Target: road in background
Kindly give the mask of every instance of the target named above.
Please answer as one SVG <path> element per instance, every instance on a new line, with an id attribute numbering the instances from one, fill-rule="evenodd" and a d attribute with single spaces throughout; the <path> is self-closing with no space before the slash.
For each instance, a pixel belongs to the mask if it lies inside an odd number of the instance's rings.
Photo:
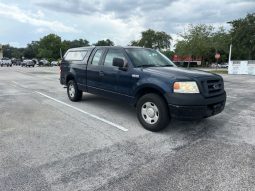
<path id="1" fill-rule="evenodd" d="M 224 75 L 225 85 L 228 97 L 224 112 L 216 116 L 201 121 L 185 122 L 173 120 L 169 127 L 158 133 L 149 132 L 142 128 L 136 117 L 135 109 L 130 106 L 112 101 L 101 97 L 85 93 L 81 102 L 75 103 L 68 100 L 65 89 L 59 84 L 59 67 L 47 68 L 40 67 L 30 68 L 13 67 L 11 68 L 0 68 L 0 190 L 124 190 L 255 190 L 255 99 L 255 76 L 232 76 Z"/>

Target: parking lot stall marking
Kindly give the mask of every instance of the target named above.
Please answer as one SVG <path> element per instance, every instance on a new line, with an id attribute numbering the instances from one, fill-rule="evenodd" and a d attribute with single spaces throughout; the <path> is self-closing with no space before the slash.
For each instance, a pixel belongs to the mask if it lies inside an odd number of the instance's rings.
<path id="1" fill-rule="evenodd" d="M 118 129 L 123 131 L 126 132 L 128 131 L 128 129 L 119 125 L 102 118 L 95 115 L 87 112 L 83 110 L 73 106 L 61 101 L 47 95 L 43 93 L 36 91 L 35 92 L 35 93 L 40 94 L 40 95 L 52 100 L 66 106 L 71 108 L 75 110 L 80 112 L 89 116 L 105 123 L 114 127 L 118 128 Z"/>

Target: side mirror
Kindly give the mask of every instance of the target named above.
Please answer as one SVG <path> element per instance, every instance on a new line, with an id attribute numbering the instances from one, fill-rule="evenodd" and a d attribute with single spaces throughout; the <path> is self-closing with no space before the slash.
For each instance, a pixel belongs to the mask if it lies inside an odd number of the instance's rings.
<path id="1" fill-rule="evenodd" d="M 128 69 L 125 67 L 125 65 L 124 60 L 120 58 L 113 58 L 113 66 L 115 66 L 119 68 L 119 69 L 124 71 Z"/>

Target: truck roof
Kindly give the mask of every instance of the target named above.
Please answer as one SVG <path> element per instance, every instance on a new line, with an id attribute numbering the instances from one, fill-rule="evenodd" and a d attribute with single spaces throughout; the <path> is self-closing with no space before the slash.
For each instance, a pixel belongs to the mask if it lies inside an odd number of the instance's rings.
<path id="1" fill-rule="evenodd" d="M 98 47 L 101 48 L 109 47 L 114 48 L 122 48 L 126 49 L 133 48 L 142 48 L 144 47 L 130 46 L 89 46 L 85 47 L 82 47 L 72 48 L 68 50 L 74 51 L 85 50 L 89 50 L 93 49 L 97 47 L 98 49 Z"/>

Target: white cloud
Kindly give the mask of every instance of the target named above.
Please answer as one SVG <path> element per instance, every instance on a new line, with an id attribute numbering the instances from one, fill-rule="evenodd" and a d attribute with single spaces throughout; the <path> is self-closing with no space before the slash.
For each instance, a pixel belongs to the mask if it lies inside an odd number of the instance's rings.
<path id="1" fill-rule="evenodd" d="M 140 39 L 141 32 L 149 28 L 159 31 L 164 31 L 173 36 L 173 45 L 179 37 L 178 33 L 183 32 L 186 27 L 190 24 L 209 24 L 217 27 L 222 25 L 229 30 L 229 25 L 225 22 L 244 17 L 246 14 L 254 12 L 255 8 L 255 0 L 156 0 L 152 1 L 144 0 L 63 0 L 60 3 L 59 0 L 0 0 L 5 3 L 0 3 L 0 20 L 8 24 L 5 28 L 0 30 L 0 40 L 19 41 L 23 44 L 28 43 L 33 40 L 38 39 L 51 32 L 55 32 L 64 39 L 73 40 L 73 39 L 84 38 L 90 41 L 90 43 L 95 43 L 96 41 L 109 38 L 119 45 L 127 45 L 130 41 Z M 10 19 L 14 19 L 19 22 L 10 22 Z M 25 33 L 15 32 L 23 29 Z M 11 2 L 16 4 L 11 6 Z"/>
<path id="2" fill-rule="evenodd" d="M 69 32 L 74 33 L 78 31 L 75 28 L 67 26 L 60 22 L 55 20 L 52 21 L 43 19 L 42 18 L 44 15 L 42 11 L 38 11 L 33 14 L 22 10 L 18 7 L 14 5 L 8 5 L 1 3 L 0 4 L 0 15 L 2 15 L 8 18 L 11 18 L 17 21 L 22 23 L 26 23 L 40 28 L 40 29 L 45 28 L 43 29 L 47 29 L 53 32 Z"/>
<path id="3" fill-rule="evenodd" d="M 79 23 L 79 27 L 84 32 L 81 34 L 87 38 L 90 37 L 91 43 L 95 43 L 96 41 L 105 39 L 109 38 L 110 39 L 117 45 L 122 45 L 124 46 L 128 44 L 131 40 L 138 39 L 140 35 L 141 31 L 146 30 L 143 26 L 143 19 L 135 17 L 130 18 L 129 21 L 124 22 L 120 19 L 116 19 L 111 15 L 94 15 L 90 16 L 84 15 L 76 19 L 76 23 Z"/>

